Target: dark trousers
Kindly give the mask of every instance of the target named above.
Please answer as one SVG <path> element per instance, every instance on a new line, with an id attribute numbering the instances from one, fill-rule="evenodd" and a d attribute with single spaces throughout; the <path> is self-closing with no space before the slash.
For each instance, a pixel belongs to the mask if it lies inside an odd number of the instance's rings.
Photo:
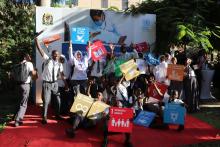
<path id="1" fill-rule="evenodd" d="M 47 118 L 47 113 L 49 104 L 51 100 L 52 95 L 53 95 L 56 101 L 55 112 L 56 115 L 59 115 L 60 113 L 60 108 L 61 104 L 60 95 L 58 88 L 58 83 L 56 82 L 51 83 L 49 82 L 45 82 L 43 81 L 42 93 L 43 99 L 43 117 L 46 118 Z"/>
<path id="2" fill-rule="evenodd" d="M 21 121 L 23 118 L 25 114 L 27 107 L 28 101 L 30 90 L 30 84 L 20 84 L 19 87 L 19 96 L 21 99 L 19 107 L 17 113 L 15 117 L 15 121 Z"/>

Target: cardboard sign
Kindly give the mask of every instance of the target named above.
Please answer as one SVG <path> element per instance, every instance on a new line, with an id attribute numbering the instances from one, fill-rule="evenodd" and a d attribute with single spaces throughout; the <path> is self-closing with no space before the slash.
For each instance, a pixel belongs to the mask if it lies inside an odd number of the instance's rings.
<path id="1" fill-rule="evenodd" d="M 77 113 L 82 113 L 82 117 L 83 116 L 85 117 L 93 103 L 94 99 L 87 96 L 79 93 L 75 98 L 74 102 L 70 110 L 70 112 Z"/>
<path id="2" fill-rule="evenodd" d="M 159 100 L 162 100 L 163 97 L 160 96 L 157 91 L 154 85 L 155 84 L 151 84 L 149 88 L 149 97 L 152 97 Z M 156 84 L 161 93 L 164 95 L 168 87 L 167 85 L 157 82 L 156 83 Z"/>
<path id="3" fill-rule="evenodd" d="M 135 50 L 136 48 L 137 52 L 142 52 L 140 53 L 146 52 L 149 48 L 149 44 L 148 46 L 147 42 L 140 42 L 142 43 L 135 44 Z"/>
<path id="4" fill-rule="evenodd" d="M 99 60 L 104 56 L 106 56 L 107 52 L 102 42 L 101 41 L 97 41 L 95 42 L 90 46 L 91 50 L 91 54 L 93 62 L 94 61 L 98 61 Z"/>
<path id="5" fill-rule="evenodd" d="M 169 64 L 167 70 L 168 79 L 178 81 L 183 81 L 184 73 L 184 65 L 181 65 Z"/>
<path id="6" fill-rule="evenodd" d="M 140 71 L 138 71 L 136 66 L 134 66 L 128 71 L 127 72 L 125 75 L 126 82 L 127 81 L 128 81 L 140 75 Z"/>
<path id="7" fill-rule="evenodd" d="M 134 124 L 135 124 L 147 127 L 149 127 L 149 126 L 155 117 L 156 115 L 156 113 L 145 111 L 141 111 L 136 118 L 135 117 Z"/>
<path id="8" fill-rule="evenodd" d="M 89 40 L 89 28 L 85 27 L 78 27 L 76 28 L 72 28 L 71 31 L 71 39 L 74 45 L 75 44 L 87 44 L 87 43 Z"/>
<path id="9" fill-rule="evenodd" d="M 61 39 L 61 36 L 58 34 L 51 36 L 47 38 L 44 38 L 43 41 L 44 44 L 47 45 L 53 42 Z"/>
<path id="10" fill-rule="evenodd" d="M 114 65 L 115 71 L 115 76 L 118 77 L 122 76 L 122 71 L 121 73 L 120 65 L 126 62 L 125 60 L 116 60 Z"/>
<path id="11" fill-rule="evenodd" d="M 100 117 L 102 112 L 104 112 L 109 106 L 110 108 L 110 106 L 100 101 L 96 101 L 96 103 L 95 101 L 90 109 L 88 115 L 87 113 L 87 118 L 92 119 L 101 119 L 98 117 Z"/>
<path id="12" fill-rule="evenodd" d="M 133 117 L 133 109 L 127 108 L 121 108 L 115 107 L 111 107 L 110 110 L 110 119 L 108 123 L 108 131 L 113 132 L 130 132 L 128 133 L 132 132 L 132 129 L 133 125 L 130 119 L 134 118 Z"/>
<path id="13" fill-rule="evenodd" d="M 119 65 L 121 72 L 125 74 L 132 68 L 136 68 L 137 70 L 137 65 L 134 60 L 135 59 L 132 59 L 128 61 L 120 65 Z"/>
<path id="14" fill-rule="evenodd" d="M 165 105 L 164 114 L 164 123 L 171 124 L 180 124 L 184 125 L 184 121 L 186 112 L 186 109 L 182 106 L 178 104 L 175 104 L 169 103 Z"/>

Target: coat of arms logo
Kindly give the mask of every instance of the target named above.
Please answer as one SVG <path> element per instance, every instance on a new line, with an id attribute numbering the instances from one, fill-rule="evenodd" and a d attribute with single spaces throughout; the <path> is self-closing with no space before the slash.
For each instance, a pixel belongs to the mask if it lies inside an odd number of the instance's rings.
<path id="1" fill-rule="evenodd" d="M 51 13 L 45 13 L 43 14 L 42 23 L 44 25 L 53 25 L 53 17 Z"/>

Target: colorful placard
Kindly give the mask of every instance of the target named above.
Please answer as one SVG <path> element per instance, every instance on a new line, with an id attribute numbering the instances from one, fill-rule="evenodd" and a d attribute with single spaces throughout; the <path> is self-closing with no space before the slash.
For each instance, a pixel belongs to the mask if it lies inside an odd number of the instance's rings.
<path id="1" fill-rule="evenodd" d="M 178 104 L 169 103 L 165 105 L 164 114 L 164 123 L 171 124 L 180 124 L 184 125 L 184 123 L 186 111 L 185 107 L 182 106 Z"/>
<path id="2" fill-rule="evenodd" d="M 84 116 L 85 117 L 90 109 L 90 108 L 92 105 L 94 101 L 94 99 L 80 93 L 75 97 L 75 98 L 74 102 L 70 110 L 70 112 L 82 114 L 82 116 Z"/>
<path id="3" fill-rule="evenodd" d="M 100 119 L 101 113 L 103 113 L 106 109 L 110 107 L 110 106 L 100 101 L 97 101 L 93 103 L 90 109 L 88 115 L 87 113 L 87 118 L 92 119 Z"/>
<path id="4" fill-rule="evenodd" d="M 61 36 L 58 34 L 54 34 L 56 35 L 53 35 L 49 37 L 43 39 L 43 43 L 46 45 L 47 45 L 53 42 L 61 39 Z"/>
<path id="5" fill-rule="evenodd" d="M 110 119 L 108 123 L 108 131 L 111 132 L 127 132 L 131 133 L 132 131 L 133 124 L 131 120 L 133 117 L 133 109 L 127 108 L 121 108 L 115 107 L 111 107 L 109 113 L 110 111 Z"/>
<path id="6" fill-rule="evenodd" d="M 89 28 L 85 27 L 74 27 L 76 28 L 72 28 L 71 31 L 71 39 L 73 44 L 87 44 L 87 43 L 89 40 Z"/>
<path id="7" fill-rule="evenodd" d="M 152 122 L 154 119 L 156 115 L 156 113 L 145 111 L 141 111 L 136 118 L 135 117 L 134 124 L 135 124 L 147 127 L 149 127 L 149 126 Z"/>
<path id="8" fill-rule="evenodd" d="M 143 42 L 135 44 L 135 48 L 137 51 L 138 52 L 142 53 L 147 51 L 149 48 L 149 44 L 148 46 L 147 42 Z"/>
<path id="9" fill-rule="evenodd" d="M 128 81 L 140 75 L 140 71 L 138 71 L 136 66 L 133 66 L 133 67 L 128 70 L 130 71 L 127 71 L 126 75 L 125 73 L 125 77 L 126 81 Z"/>
<path id="10" fill-rule="evenodd" d="M 119 66 L 122 73 L 126 74 L 131 68 L 137 68 L 137 64 L 135 63 L 134 59 L 132 59 L 124 63 Z"/>
<path id="11" fill-rule="evenodd" d="M 95 42 L 90 46 L 92 59 L 93 61 L 97 61 L 101 59 L 102 57 L 107 55 L 107 52 L 102 42 L 101 41 L 97 41 Z"/>
<path id="12" fill-rule="evenodd" d="M 163 96 L 160 96 L 156 89 L 154 84 L 151 84 L 149 87 L 149 92 L 148 90 L 149 94 L 148 93 L 149 97 L 152 97 L 159 100 L 162 100 Z M 167 85 L 157 82 L 155 83 L 158 88 L 163 95 L 164 95 L 168 87 Z"/>
<path id="13" fill-rule="evenodd" d="M 167 71 L 168 79 L 178 81 L 183 81 L 184 73 L 184 66 L 183 65 L 169 64 L 168 65 Z"/>

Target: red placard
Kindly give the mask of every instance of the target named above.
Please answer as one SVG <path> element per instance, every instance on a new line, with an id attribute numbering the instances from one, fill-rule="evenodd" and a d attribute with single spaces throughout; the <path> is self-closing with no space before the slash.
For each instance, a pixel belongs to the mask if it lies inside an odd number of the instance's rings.
<path id="1" fill-rule="evenodd" d="M 135 48 L 137 51 L 138 52 L 145 52 L 149 49 L 149 45 L 145 42 L 140 42 L 142 43 L 135 44 Z"/>
<path id="2" fill-rule="evenodd" d="M 98 61 L 99 60 L 104 56 L 106 56 L 107 52 L 102 42 L 101 41 L 97 41 L 95 42 L 90 46 L 91 48 L 91 56 L 93 61 Z"/>
<path id="3" fill-rule="evenodd" d="M 149 88 L 149 92 L 148 90 L 149 94 L 149 97 L 152 97 L 159 100 L 162 100 L 163 97 L 159 95 L 156 89 L 154 84 L 151 84 Z M 167 85 L 157 82 L 156 83 L 156 84 L 161 93 L 164 95 L 168 87 Z"/>
<path id="4" fill-rule="evenodd" d="M 168 79 L 178 81 L 183 81 L 184 73 L 184 66 L 183 65 L 169 64 L 167 70 Z"/>
<path id="5" fill-rule="evenodd" d="M 51 36 L 47 38 L 43 39 L 43 43 L 47 45 L 51 43 L 60 39 L 61 39 L 61 36 L 58 34 Z"/>
<path id="6" fill-rule="evenodd" d="M 110 110 L 110 119 L 108 123 L 108 131 L 113 132 L 130 132 L 128 133 L 132 132 L 132 130 L 133 124 L 131 120 L 133 117 L 133 109 L 127 108 L 121 108 L 115 107 L 111 107 Z"/>

